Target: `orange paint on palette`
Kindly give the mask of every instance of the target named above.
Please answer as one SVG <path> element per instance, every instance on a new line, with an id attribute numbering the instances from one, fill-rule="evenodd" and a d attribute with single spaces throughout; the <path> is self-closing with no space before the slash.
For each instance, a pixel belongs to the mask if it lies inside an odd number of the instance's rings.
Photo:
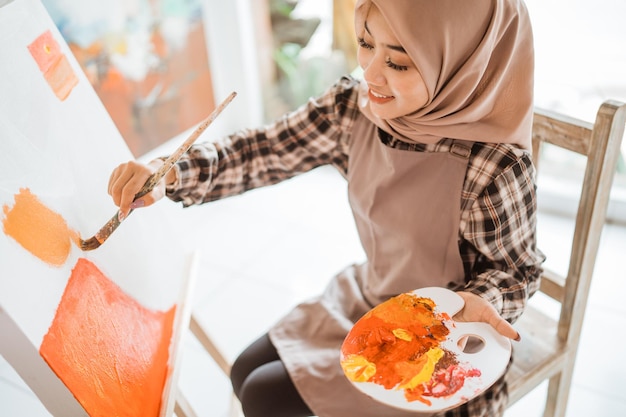
<path id="1" fill-rule="evenodd" d="M 142 306 L 111 281 L 91 261 L 81 258 L 73 270 L 50 329 L 44 337 L 40 350 L 42 356 L 92 417 L 116 416 L 141 417 L 157 416 L 160 410 L 162 393 L 168 372 L 169 349 L 175 313 L 175 306 L 165 312 L 153 311 Z"/>
<path id="2" fill-rule="evenodd" d="M 411 293 L 405 293 L 392 298 L 370 310 L 355 324 L 345 339 L 341 348 L 341 365 L 347 378 L 354 382 L 371 382 L 382 386 L 388 390 L 402 389 L 407 401 L 419 401 L 430 406 L 432 402 L 426 397 L 444 397 L 452 395 L 462 388 L 466 378 L 479 376 L 480 372 L 472 369 L 468 370 L 459 365 L 455 355 L 441 347 L 450 332 L 445 323 L 449 318 L 448 314 L 436 312 L 436 305 L 432 299 L 417 296 Z"/>
<path id="3" fill-rule="evenodd" d="M 3 206 L 4 217 L 3 222 L 3 229 L 6 235 L 10 236 L 28 251 L 38 258 L 52 266 L 61 266 L 68 258 L 71 248 L 71 241 L 76 242 L 79 238 L 77 233 L 69 228 L 62 216 L 48 208 L 34 195 L 27 188 L 23 188 L 15 197 L 15 203 L 13 207 Z"/>
<path id="4" fill-rule="evenodd" d="M 27 46 L 30 52 L 49 85 L 57 97 L 62 101 L 68 97 L 71 91 L 77 84 L 78 80 L 67 58 L 61 51 L 58 43 L 54 38 L 49 30 L 40 35 L 34 42 Z"/>
<path id="5" fill-rule="evenodd" d="M 410 380 L 412 385 L 417 385 L 415 378 L 422 370 L 430 370 L 424 374 L 427 381 L 434 370 L 432 366 L 439 361 L 445 352 L 439 348 L 439 344 L 446 339 L 449 332 L 441 316 L 434 312 L 435 305 L 432 300 L 408 294 L 400 294 L 375 307 L 357 322 L 344 341 L 341 349 L 343 357 L 342 366 L 348 374 L 363 378 L 367 376 L 364 380 L 382 385 L 387 389 L 392 389 L 399 385 L 404 388 Z"/>

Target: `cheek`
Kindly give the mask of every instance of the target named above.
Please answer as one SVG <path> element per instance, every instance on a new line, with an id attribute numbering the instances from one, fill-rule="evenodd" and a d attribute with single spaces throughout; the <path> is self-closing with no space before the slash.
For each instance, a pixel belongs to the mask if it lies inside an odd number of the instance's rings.
<path id="1" fill-rule="evenodd" d="M 404 115 L 412 113 L 424 107 L 428 101 L 428 94 L 424 85 L 420 84 L 416 85 L 415 81 L 408 83 L 399 83 L 394 86 L 394 94 L 398 99 L 397 104 L 400 110 Z"/>
<path id="2" fill-rule="evenodd" d="M 414 80 L 402 86 L 398 86 L 398 91 L 404 92 L 404 96 L 407 102 L 411 104 L 414 108 L 415 111 L 425 106 L 428 101 L 428 92 L 424 83 L 420 80 Z"/>
<path id="3" fill-rule="evenodd" d="M 429 96 L 424 84 L 422 84 L 416 89 L 415 96 L 416 100 L 414 101 L 418 104 L 418 109 L 423 107 L 427 104 L 429 97 Z"/>

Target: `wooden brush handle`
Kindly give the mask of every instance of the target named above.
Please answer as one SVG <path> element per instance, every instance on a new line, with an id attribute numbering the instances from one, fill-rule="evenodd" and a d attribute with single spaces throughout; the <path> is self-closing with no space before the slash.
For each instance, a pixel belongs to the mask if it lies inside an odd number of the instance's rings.
<path id="1" fill-rule="evenodd" d="M 180 158 L 191 146 L 195 141 L 233 99 L 236 95 L 236 92 L 232 92 L 207 118 L 200 123 L 200 124 L 184 143 L 172 154 L 166 159 L 161 167 L 156 172 L 151 175 L 134 198 L 135 200 L 151 192 L 154 188 Z M 82 240 L 80 245 L 82 250 L 92 250 L 100 246 L 117 228 L 123 220 L 119 218 L 121 213 L 119 209 L 114 216 L 91 238 L 87 240 Z M 132 208 L 128 214 L 132 213 Z"/>
<path id="2" fill-rule="evenodd" d="M 115 231 L 122 221 L 119 217 L 121 213 L 119 209 L 114 216 L 110 218 L 110 220 L 95 234 L 94 238 L 101 244 Z M 133 211 L 131 209 L 128 214 Z"/>
<path id="3" fill-rule="evenodd" d="M 196 129 L 183 144 L 178 147 L 176 151 L 166 158 L 164 162 L 158 170 L 150 176 L 138 193 L 135 195 L 134 200 L 135 200 L 151 192 L 161 179 L 171 170 L 174 165 L 189 149 L 196 140 L 217 117 L 222 111 L 236 96 L 236 92 L 232 92 L 207 118 L 202 121 Z"/>

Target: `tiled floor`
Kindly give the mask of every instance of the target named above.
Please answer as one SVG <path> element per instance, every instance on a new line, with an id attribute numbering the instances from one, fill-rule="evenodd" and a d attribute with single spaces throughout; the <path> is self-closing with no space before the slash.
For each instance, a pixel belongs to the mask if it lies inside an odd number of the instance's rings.
<path id="1" fill-rule="evenodd" d="M 173 221 L 179 222 L 181 230 L 191 230 L 200 256 L 200 273 L 194 297 L 195 312 L 229 359 L 233 359 L 239 351 L 299 301 L 322 290 L 328 279 L 345 265 L 363 258 L 347 203 L 345 182 L 331 168 L 322 168 L 279 185 L 203 206 L 180 210 L 180 216 Z M 626 273 L 621 261 L 626 251 L 626 227 L 608 224 L 604 231 L 577 364 L 568 415 L 573 417 L 626 415 L 626 397 L 622 389 L 626 384 L 626 364 L 615 360 L 615 354 L 601 347 L 614 345 L 613 352 L 622 350 L 623 336 L 617 331 L 626 316 L 626 304 L 621 300 L 626 291 Z M 227 417 L 230 401 L 229 382 L 192 336 L 187 336 L 179 385 L 200 416 Z M 49 415 L 7 363 L 0 361 L 0 417 L 25 416 L 36 417 Z M 547 264 L 554 269 L 564 268 L 564 230 L 570 221 L 541 213 L 540 219 L 540 245 L 551 256 Z M 543 399 L 541 389 L 511 408 L 506 417 L 539 417 Z"/>

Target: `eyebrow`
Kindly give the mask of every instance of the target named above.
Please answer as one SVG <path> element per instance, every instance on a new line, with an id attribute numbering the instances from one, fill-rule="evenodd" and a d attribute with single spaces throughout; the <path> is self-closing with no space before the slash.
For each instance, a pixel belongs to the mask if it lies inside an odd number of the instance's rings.
<path id="1" fill-rule="evenodd" d="M 403 53 L 407 53 L 405 49 L 400 45 L 395 45 L 385 44 L 385 47 L 389 48 L 389 49 L 397 51 Z M 371 33 L 367 24 L 367 21 L 364 22 L 364 27 L 367 32 L 370 36 L 374 36 Z"/>

